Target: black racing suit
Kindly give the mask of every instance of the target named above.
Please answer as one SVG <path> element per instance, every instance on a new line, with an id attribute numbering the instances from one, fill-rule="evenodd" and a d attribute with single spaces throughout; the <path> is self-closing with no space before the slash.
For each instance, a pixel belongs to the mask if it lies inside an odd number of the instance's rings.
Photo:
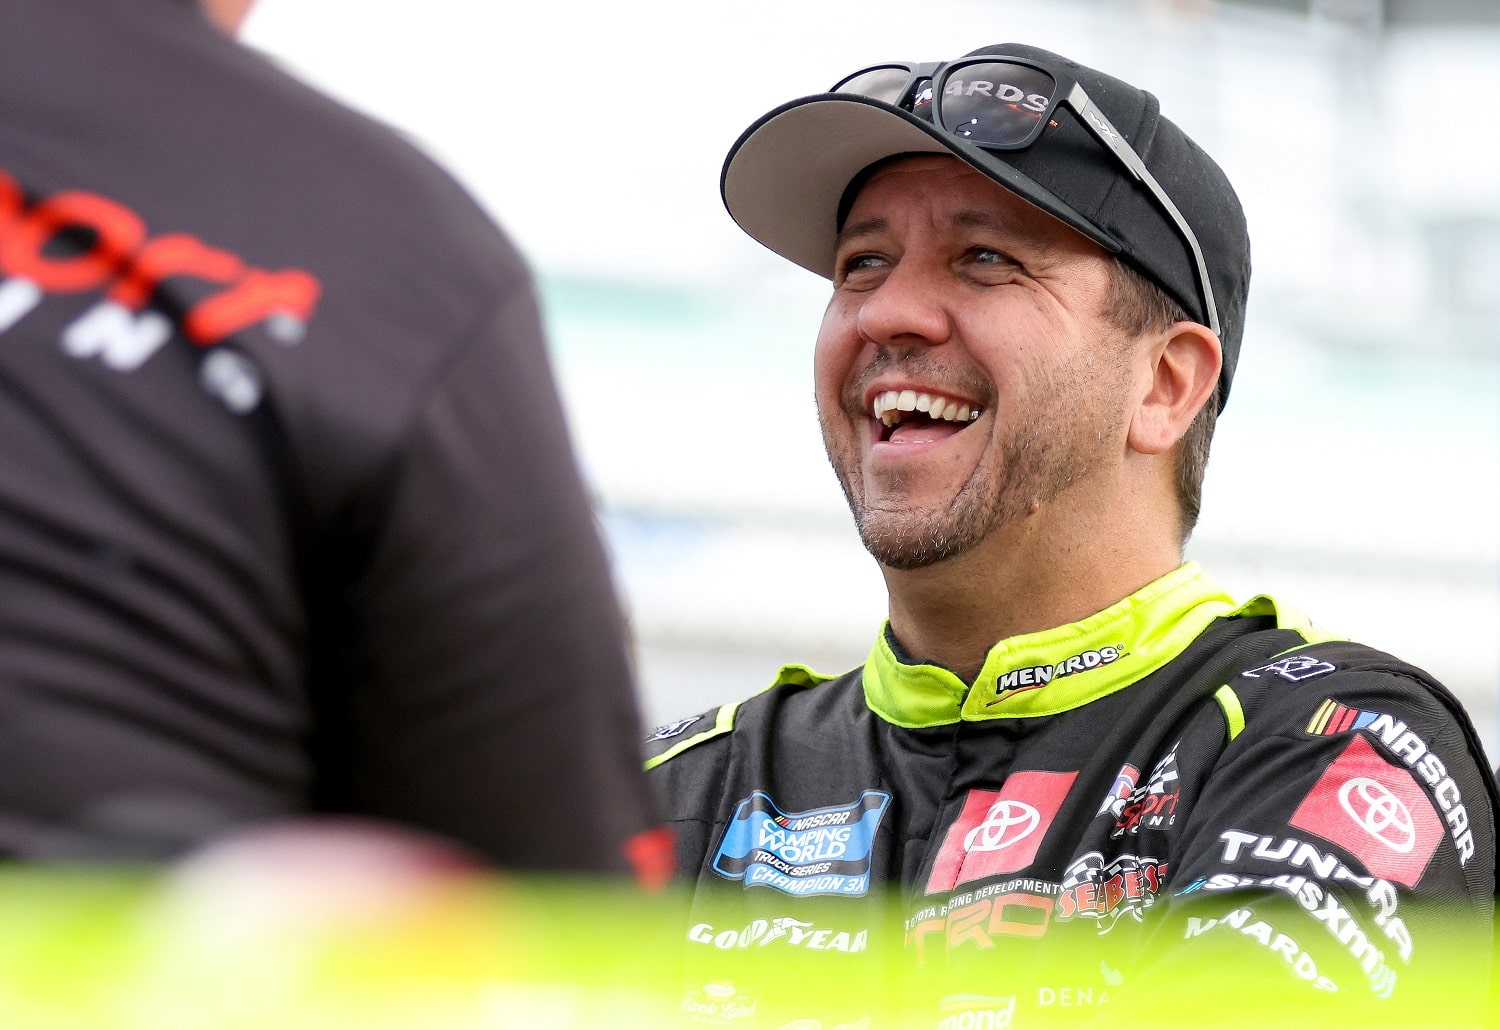
<path id="1" fill-rule="evenodd" d="M 628 872 L 621 847 L 657 822 L 640 761 L 639 730 L 620 613 L 549 369 L 531 279 L 517 252 L 454 180 L 392 132 L 318 94 L 214 29 L 193 0 L 12 0 L 0 6 L 0 855 L 28 858 L 165 858 L 246 823 L 312 812 L 356 813 L 404 821 L 456 840 L 499 864 L 529 868 Z"/>
<path id="2" fill-rule="evenodd" d="M 652 733 L 653 775 L 679 843 L 678 869 L 692 881 L 685 930 L 691 969 L 685 1011 L 707 1023 L 779 1026 L 813 998 L 826 1027 L 882 1015 L 897 1025 L 1024 1026 L 1097 1018 L 1137 1025 L 1263 1022 L 1286 1005 L 1317 1025 L 1331 1007 L 1404 1017 L 1441 992 L 1446 1019 L 1474 1021 L 1485 997 L 1495 882 L 1494 791 L 1481 748 L 1459 704 L 1427 675 L 1383 653 L 1316 634 L 1298 614 L 1264 596 L 1238 608 L 1192 562 L 1083 622 L 997 642 L 971 688 L 945 669 L 903 661 L 887 629 L 863 667 L 831 681 L 791 666 L 764 693 Z"/>

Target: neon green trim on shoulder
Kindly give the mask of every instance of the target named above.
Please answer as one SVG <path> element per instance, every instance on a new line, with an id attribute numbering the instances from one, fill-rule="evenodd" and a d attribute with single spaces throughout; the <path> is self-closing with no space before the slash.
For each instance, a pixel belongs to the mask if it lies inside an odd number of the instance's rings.
<path id="1" fill-rule="evenodd" d="M 797 664 L 789 664 L 781 667 L 775 679 L 765 690 L 784 685 L 807 687 L 813 687 L 837 678 L 819 673 L 805 665 Z"/>
<path id="2" fill-rule="evenodd" d="M 885 720 L 904 727 L 946 725 L 957 721 L 1046 716 L 1076 708 L 1128 686 L 1175 658 L 1215 619 L 1233 613 L 1234 601 L 1194 562 L 1187 563 L 1113 605 L 1079 622 L 1002 640 L 991 648 L 972 689 L 951 672 L 933 665 L 907 665 L 895 658 L 883 630 L 864 668 L 863 681 L 868 706 Z"/>
<path id="3" fill-rule="evenodd" d="M 681 741 L 662 753 L 647 760 L 644 767 L 648 772 L 681 753 L 706 741 L 731 732 L 740 701 L 722 706 L 717 712 L 713 726 Z M 781 667 L 775 679 L 760 692 L 780 686 L 814 687 L 837 678 L 821 674 L 804 665 L 790 664 Z"/>
<path id="4" fill-rule="evenodd" d="M 1233 612 L 1233 616 L 1257 616 L 1274 615 L 1277 621 L 1277 628 L 1292 630 L 1302 635 L 1307 644 L 1347 640 L 1344 636 L 1319 628 L 1297 607 L 1268 595 L 1263 594 L 1252 598 Z"/>
<path id="5" fill-rule="evenodd" d="M 741 702 L 734 702 L 720 707 L 717 713 L 712 727 L 679 742 L 667 750 L 647 760 L 644 764 L 644 769 L 649 772 L 677 755 L 699 744 L 730 732 L 733 728 L 734 717 Z"/>
<path id="6" fill-rule="evenodd" d="M 1227 726 L 1228 740 L 1232 741 L 1243 731 L 1245 724 L 1244 712 L 1237 695 L 1228 685 L 1223 685 L 1215 692 L 1214 696 L 1224 713 Z"/>

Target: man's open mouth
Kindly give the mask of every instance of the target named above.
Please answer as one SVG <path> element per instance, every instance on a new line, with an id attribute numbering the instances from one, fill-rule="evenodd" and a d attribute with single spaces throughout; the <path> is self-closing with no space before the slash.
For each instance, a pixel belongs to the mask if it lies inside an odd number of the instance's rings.
<path id="1" fill-rule="evenodd" d="M 948 397 L 934 393 L 908 390 L 888 390 L 875 396 L 872 406 L 874 418 L 882 423 L 881 440 L 899 442 L 927 442 L 951 435 L 979 417 L 980 409 L 963 400 Z"/>

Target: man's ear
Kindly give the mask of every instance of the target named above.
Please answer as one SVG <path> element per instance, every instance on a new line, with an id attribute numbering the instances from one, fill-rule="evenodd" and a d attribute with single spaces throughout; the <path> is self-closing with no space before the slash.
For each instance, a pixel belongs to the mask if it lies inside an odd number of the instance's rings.
<path id="1" fill-rule="evenodd" d="M 1128 445 L 1138 453 L 1159 454 L 1170 450 L 1182 437 L 1202 406 L 1210 402 L 1221 368 L 1221 347 L 1217 336 L 1204 325 L 1183 320 L 1174 324 L 1150 342 L 1148 353 L 1152 377 L 1134 412 L 1128 434 Z"/>

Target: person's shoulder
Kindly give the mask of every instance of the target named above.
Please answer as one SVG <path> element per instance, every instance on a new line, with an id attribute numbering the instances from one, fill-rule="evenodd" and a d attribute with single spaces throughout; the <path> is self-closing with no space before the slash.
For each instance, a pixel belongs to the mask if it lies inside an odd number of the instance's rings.
<path id="1" fill-rule="evenodd" d="M 735 714 L 740 706 L 740 701 L 715 707 L 700 713 L 658 725 L 649 732 L 644 741 L 645 766 L 648 772 L 693 749 L 704 749 L 712 741 L 723 739 L 733 731 Z"/>
<path id="2" fill-rule="evenodd" d="M 196 31 L 180 16 L 157 45 L 161 61 L 176 71 L 176 80 L 145 68 L 136 69 L 137 88 L 166 109 L 176 147 L 201 150 L 204 162 L 235 170 L 260 221 L 259 234 L 267 237 L 289 232 L 307 249 L 310 260 L 333 264 L 340 255 L 366 282 L 372 277 L 388 288 L 422 289 L 426 280 L 456 277 L 474 289 L 525 272 L 518 252 L 473 194 L 414 137 L 317 86 L 273 56 L 211 32 Z"/>
<path id="3" fill-rule="evenodd" d="M 519 253 L 465 186 L 402 133 L 309 83 L 274 57 L 217 32 L 189 3 L 92 3 L 75 7 L 27 0 L 18 15 L 25 33 L 54 41 L 52 49 L 9 35 L 0 45 L 0 93 L 20 98 L 19 127 L 0 144 L 0 161 L 34 190 L 87 189 L 129 208 L 150 235 L 188 234 L 257 268 L 302 270 L 320 282 L 326 309 L 355 312 L 351 317 L 374 326 L 439 326 L 428 337 L 457 332 L 478 318 L 500 289 L 530 282 Z M 369 335 L 363 323 L 351 335 Z"/>
<path id="4" fill-rule="evenodd" d="M 1497 801 L 1494 778 L 1481 738 L 1462 702 L 1441 682 L 1420 666 L 1370 645 L 1317 632 L 1304 625 L 1304 639 L 1242 668 L 1222 689 L 1220 701 L 1233 711 L 1231 738 L 1246 747 L 1263 747 L 1275 740 L 1303 746 L 1321 759 L 1332 753 L 1314 745 L 1322 740 L 1341 755 L 1349 748 L 1378 762 L 1408 771 L 1438 794 L 1452 787 L 1455 776 L 1468 797 L 1493 809 Z"/>
<path id="5" fill-rule="evenodd" d="M 846 695 L 851 685 L 858 687 L 860 668 L 837 677 L 820 674 L 803 665 L 784 665 L 770 684 L 752 696 L 655 727 L 645 739 L 646 770 L 684 770 L 702 763 L 714 762 L 733 745 L 735 738 L 775 736 L 800 723 L 820 716 L 820 709 L 813 702 L 833 701 Z"/>
<path id="6" fill-rule="evenodd" d="M 520 263 L 512 245 L 471 192 L 418 141 L 404 131 L 315 88 L 263 56 L 249 51 L 223 72 L 241 82 L 239 117 L 261 121 L 271 114 L 280 122 L 279 135 L 295 144 L 297 156 L 293 161 L 299 188 L 287 190 L 288 200 L 309 209 L 298 213 L 306 218 L 338 219 L 342 231 L 369 236 L 380 248 L 428 248 L 453 257 L 493 260 L 499 255 L 507 265 Z M 345 239 L 344 246 L 361 242 Z"/>
<path id="7" fill-rule="evenodd" d="M 1246 629 L 1225 639 L 1224 651 L 1233 648 L 1237 659 L 1226 668 L 1225 692 L 1245 718 L 1295 720 L 1303 710 L 1320 707 L 1323 693 L 1332 692 L 1413 705 L 1439 718 L 1445 714 L 1468 720 L 1462 705 L 1442 683 L 1422 668 L 1378 648 L 1335 634 L 1313 623 L 1301 610 L 1281 599 L 1262 594 L 1241 606 L 1230 619 Z"/>
<path id="8" fill-rule="evenodd" d="M 732 768 L 746 762 L 756 768 L 774 768 L 782 756 L 802 750 L 798 744 L 812 734 L 831 730 L 832 712 L 863 707 L 859 668 L 836 678 L 820 674 L 800 665 L 783 666 L 771 684 L 747 698 L 657 726 L 645 740 L 645 767 L 669 822 L 715 819 Z"/>
<path id="9" fill-rule="evenodd" d="M 1227 685 L 1249 721 L 1274 724 L 1283 731 L 1305 730 L 1310 726 L 1321 726 L 1337 708 L 1384 706 L 1414 725 L 1451 726 L 1456 730 L 1471 726 L 1463 705 L 1449 689 L 1424 669 L 1385 651 L 1353 640 L 1324 638 L 1298 643 L 1240 671 Z"/>
<path id="10" fill-rule="evenodd" d="M 1397 763 L 1442 753 L 1458 766 L 1472 765 L 1477 776 L 1491 782 L 1488 759 L 1478 733 L 1463 703 L 1439 680 L 1419 666 L 1376 647 L 1330 633 L 1313 624 L 1301 611 L 1281 600 L 1262 595 L 1245 604 L 1234 616 L 1253 627 L 1230 643 L 1245 657 L 1230 666 L 1216 698 L 1225 711 L 1232 741 L 1244 735 L 1243 743 L 1275 737 L 1299 740 L 1365 730 Z"/>

